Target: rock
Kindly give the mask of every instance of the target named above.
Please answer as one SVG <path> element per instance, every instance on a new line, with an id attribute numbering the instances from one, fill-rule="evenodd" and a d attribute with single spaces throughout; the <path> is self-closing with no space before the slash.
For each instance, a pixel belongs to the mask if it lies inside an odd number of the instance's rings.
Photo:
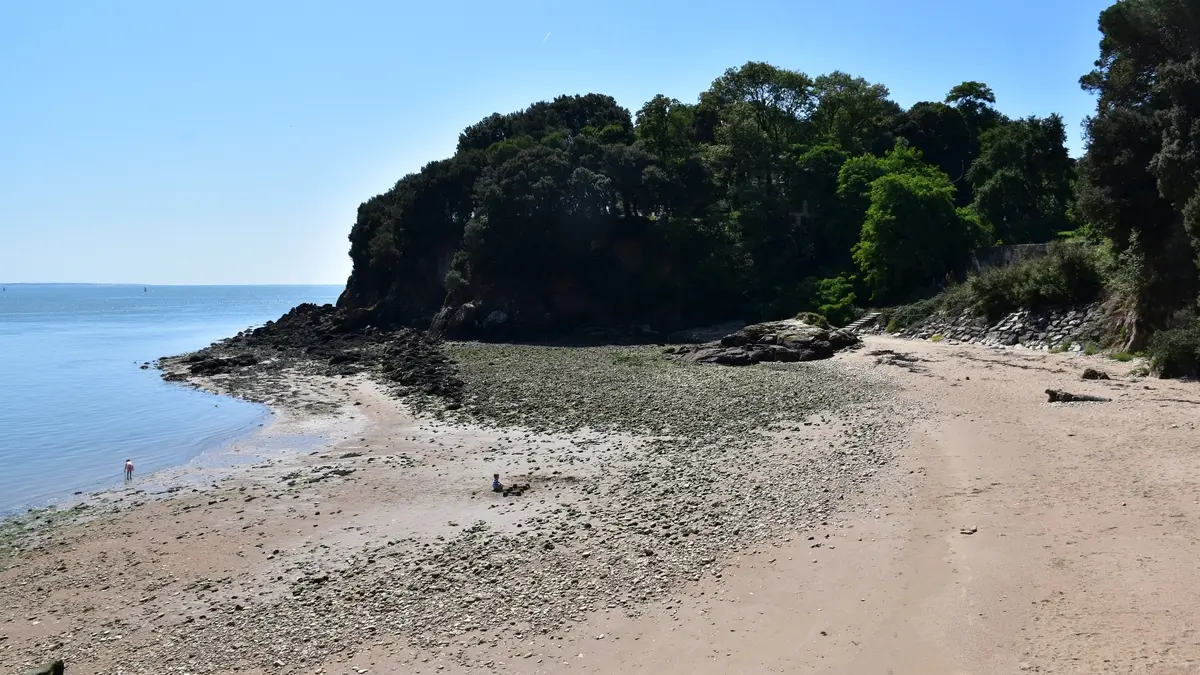
<path id="1" fill-rule="evenodd" d="M 753 324 L 725 336 L 718 341 L 692 346 L 685 345 L 675 349 L 674 354 L 692 362 L 737 366 L 749 365 L 762 362 L 793 362 L 826 359 L 832 357 L 837 351 L 860 344 L 859 338 L 852 332 L 815 326 L 796 319 Z"/>
<path id="2" fill-rule="evenodd" d="M 1064 390 L 1046 389 L 1045 392 L 1049 397 L 1048 402 L 1107 402 L 1112 399 L 1089 395 L 1073 394 Z"/>
<path id="3" fill-rule="evenodd" d="M 34 669 L 26 671 L 24 675 L 62 675 L 65 670 L 65 666 L 63 660 L 59 659 L 52 662 L 45 663 Z"/>
<path id="4" fill-rule="evenodd" d="M 975 534 L 978 530 L 978 528 L 974 526 L 967 526 L 960 529 L 960 534 L 967 535 L 971 535 Z"/>
<path id="5" fill-rule="evenodd" d="M 245 353 L 227 357 L 202 358 L 192 363 L 187 370 L 193 375 L 208 376 L 228 373 L 240 367 L 252 366 L 258 363 L 258 359 L 254 354 Z"/>
<path id="6" fill-rule="evenodd" d="M 1106 372 L 1091 368 L 1086 368 L 1081 375 L 1081 379 L 1088 380 L 1109 380 L 1110 378 Z"/>

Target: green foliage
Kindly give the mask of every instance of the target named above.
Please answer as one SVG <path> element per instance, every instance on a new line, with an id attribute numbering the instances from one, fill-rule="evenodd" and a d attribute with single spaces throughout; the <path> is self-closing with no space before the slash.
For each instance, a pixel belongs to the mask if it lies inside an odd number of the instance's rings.
<path id="1" fill-rule="evenodd" d="M 1120 362 L 1127 362 L 1131 361 L 1134 357 L 1133 355 L 1126 352 L 1116 352 L 1110 355 L 1113 360 Z"/>
<path id="2" fill-rule="evenodd" d="M 960 182 L 970 167 L 973 155 L 973 148 L 978 144 L 965 117 L 959 110 L 943 103 L 921 102 L 911 107 L 898 122 L 895 132 L 958 185 L 969 188 L 968 184 Z M 961 206 L 971 202 L 970 192 L 955 192 L 955 203 Z"/>
<path id="3" fill-rule="evenodd" d="M 801 312 L 794 317 L 794 318 L 809 325 L 827 329 L 831 327 L 829 320 L 822 314 L 811 312 Z"/>
<path id="4" fill-rule="evenodd" d="M 1031 309 L 1089 303 L 1098 299 L 1104 288 L 1102 252 L 1086 246 L 1056 242 L 1051 245 L 1047 256 L 1022 262 L 1008 267 L 992 268 L 969 278 L 965 285 L 969 298 L 969 308 L 993 320 L 1022 307 Z"/>
<path id="5" fill-rule="evenodd" d="M 444 306 L 473 302 L 486 310 L 502 308 L 511 319 L 505 326 L 535 331 L 593 324 L 636 323 L 667 327 L 733 319 L 761 320 L 813 309 L 838 325 L 853 321 L 861 298 L 892 302 L 933 292 L 963 274 L 971 247 L 989 238 L 990 216 L 971 204 L 971 184 L 964 178 L 985 134 L 1023 139 L 1020 130 L 999 134 L 1008 122 L 991 108 L 995 98 L 985 84 L 963 83 L 943 102 L 923 102 L 905 111 L 889 99 L 887 87 L 839 71 L 816 77 L 758 61 L 725 71 L 692 103 L 658 95 L 632 114 L 604 95 L 563 96 L 508 114 L 492 114 L 463 130 L 453 157 L 431 163 L 362 205 L 349 239 L 354 270 L 340 304 L 380 311 L 386 320 L 409 324 L 428 319 Z M 1032 171 L 1045 165 L 1020 156 L 1025 149 L 1053 151 L 1040 135 L 1037 142 L 1010 144 L 985 156 L 1006 171 Z M 1047 179 L 1040 175 L 1021 179 L 1041 186 Z"/>
<path id="6" fill-rule="evenodd" d="M 894 333 L 914 325 L 934 315 L 943 309 L 941 295 L 907 304 L 884 309 L 880 311 L 880 320 L 886 327 L 887 332 Z"/>
<path id="7" fill-rule="evenodd" d="M 854 288 L 854 279 L 843 276 L 821 279 L 817 282 L 815 304 L 819 313 L 838 326 L 845 326 L 852 322 L 856 314 L 855 303 L 857 298 Z"/>
<path id="8" fill-rule="evenodd" d="M 1194 133 L 1200 121 L 1200 103 L 1194 94 L 1200 86 L 1200 64 L 1195 55 L 1200 49 L 1200 25 L 1193 0 L 1120 0 L 1101 13 L 1099 25 L 1102 36 L 1096 68 L 1081 79 L 1082 87 L 1098 97 L 1096 114 L 1085 122 L 1088 144 L 1087 154 L 1079 164 L 1078 208 L 1081 215 L 1111 240 L 1119 253 L 1131 250 L 1140 261 L 1141 273 L 1137 283 L 1126 290 L 1134 319 L 1128 329 L 1132 344 L 1142 343 L 1153 329 L 1166 327 L 1174 310 L 1194 304 L 1198 290 L 1196 260 L 1200 247 L 1196 197 L 1200 172 L 1200 135 Z"/>
<path id="9" fill-rule="evenodd" d="M 1180 327 L 1158 332 L 1150 339 L 1147 350 L 1152 370 L 1161 377 L 1193 377 L 1200 376 L 1200 320 L 1195 319 Z"/>
<path id="10" fill-rule="evenodd" d="M 933 334 L 929 339 L 931 342 L 938 343 L 944 340 L 946 338 L 940 334 Z"/>
<path id="11" fill-rule="evenodd" d="M 971 251 L 981 240 L 975 224 L 962 217 L 953 204 L 953 187 L 944 175 L 932 176 L 926 171 L 919 173 L 890 173 L 871 182 L 870 201 L 859 242 L 854 248 L 853 256 L 876 300 L 900 299 L 917 289 L 935 289 L 946 276 L 964 267 Z"/>
<path id="12" fill-rule="evenodd" d="M 1094 343 L 1088 343 L 1085 347 L 1083 351 L 1086 356 L 1092 356 L 1096 355 L 1099 351 L 1099 347 Z"/>
<path id="13" fill-rule="evenodd" d="M 1023 242 L 1042 242 L 1052 240 L 1059 231 L 1069 228 L 1068 210 L 1072 197 L 1073 164 L 1065 147 L 1066 134 L 1062 119 L 1057 114 L 1043 119 L 1033 117 L 994 127 L 983 135 L 981 154 L 972 164 L 966 176 L 974 191 L 974 208 L 979 215 L 994 226 L 996 235 L 1006 241 Z"/>

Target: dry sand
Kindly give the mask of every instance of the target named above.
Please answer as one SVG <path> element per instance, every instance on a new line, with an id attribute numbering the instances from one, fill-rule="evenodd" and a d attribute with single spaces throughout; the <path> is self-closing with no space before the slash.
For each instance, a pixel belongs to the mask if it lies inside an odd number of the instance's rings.
<path id="1" fill-rule="evenodd" d="M 581 506 L 581 489 L 617 461 L 645 448 L 630 438 L 538 435 L 419 420 L 364 380 L 297 383 L 302 396 L 336 401 L 337 415 L 283 418 L 254 441 L 260 445 L 318 431 L 333 441 L 313 455 L 277 453 L 252 466 L 229 468 L 164 495 L 164 478 L 152 479 L 157 496 L 131 489 L 97 501 L 95 518 L 47 530 L 0 571 L 0 672 L 18 671 L 39 660 L 66 654 L 70 673 L 265 672 L 346 673 L 468 672 L 731 673 L 988 673 L 1033 672 L 1193 673 L 1199 671 L 1196 543 L 1200 537 L 1200 464 L 1196 428 L 1200 385 L 1124 377 L 1127 366 L 1098 357 L 869 338 L 866 349 L 837 356 L 843 366 L 897 383 L 903 436 L 886 465 L 821 454 L 852 469 L 794 489 L 814 496 L 814 510 L 738 550 L 724 550 L 698 574 L 685 565 L 642 591 L 619 593 L 631 578 L 588 557 L 573 559 L 587 574 L 605 575 L 599 589 L 547 585 L 546 612 L 585 597 L 560 625 L 527 618 L 497 627 L 430 627 L 430 621 L 469 616 L 467 606 L 439 607 L 423 588 L 408 596 L 372 575 L 391 549 L 435 549 L 484 516 L 498 534 L 531 522 L 561 523 L 575 509 L 592 514 L 602 530 L 633 503 Z M 786 453 L 824 446 L 846 435 L 833 418 L 763 446 L 756 469 L 789 488 L 768 466 Z M 249 629 L 244 616 L 292 594 L 317 600 L 303 605 L 304 617 L 273 617 L 277 636 Z M 521 498 L 497 500 L 487 489 L 487 475 L 525 476 L 532 458 L 547 477 Z M 1050 387 L 1113 398 L 1109 403 L 1049 405 L 1042 391 Z M 465 574 L 489 574 L 478 567 L 456 568 L 432 583 L 468 584 Z M 1109 371 L 1114 380 L 1080 382 L 1079 373 L 1088 365 Z M 518 440 L 539 446 L 538 458 L 507 451 Z M 581 531 L 574 538 L 603 553 L 606 540 Z M 871 355 L 880 348 L 910 354 L 916 362 Z M 411 622 L 404 629 L 377 620 L 395 614 Z M 218 644 L 191 642 L 188 635 L 220 636 Z M 707 492 L 699 486 L 677 494 L 682 501 Z M 417 559 L 395 564 L 407 575 Z"/>

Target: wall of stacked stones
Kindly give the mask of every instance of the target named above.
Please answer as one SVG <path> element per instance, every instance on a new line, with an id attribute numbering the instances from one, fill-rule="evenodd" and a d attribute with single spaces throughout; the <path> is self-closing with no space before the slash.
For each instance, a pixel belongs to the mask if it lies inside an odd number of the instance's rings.
<path id="1" fill-rule="evenodd" d="M 1100 329 L 1101 313 L 1099 304 L 1080 307 L 1034 311 L 1022 310 L 1011 313 L 994 324 L 990 324 L 966 312 L 959 315 L 936 314 L 923 321 L 890 334 L 896 337 L 915 339 L 929 339 L 939 336 L 944 340 L 993 346 L 1017 346 L 1045 350 L 1065 347 L 1071 351 L 1081 351 L 1090 343 L 1100 343 L 1104 332 Z M 873 332 L 885 334 L 885 326 L 878 325 Z"/>

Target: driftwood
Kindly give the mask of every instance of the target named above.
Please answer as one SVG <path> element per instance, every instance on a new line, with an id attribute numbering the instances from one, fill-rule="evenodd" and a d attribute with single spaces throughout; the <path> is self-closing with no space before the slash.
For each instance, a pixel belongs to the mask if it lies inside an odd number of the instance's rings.
<path id="1" fill-rule="evenodd" d="M 1045 392 L 1049 398 L 1049 402 L 1107 402 L 1112 400 L 1107 398 L 1089 395 L 1079 394 L 1074 394 L 1063 390 L 1053 389 L 1046 389 Z"/>

